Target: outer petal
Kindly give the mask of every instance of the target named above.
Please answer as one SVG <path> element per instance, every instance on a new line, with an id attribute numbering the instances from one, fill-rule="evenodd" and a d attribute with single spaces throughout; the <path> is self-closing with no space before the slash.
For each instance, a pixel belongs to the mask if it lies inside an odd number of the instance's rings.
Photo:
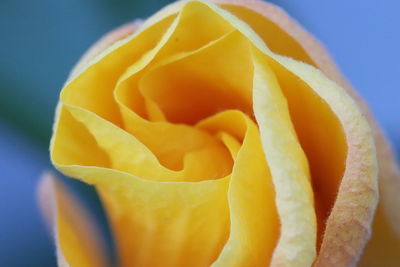
<path id="1" fill-rule="evenodd" d="M 337 198 L 331 214 L 328 220 L 320 254 L 317 263 L 323 266 L 329 266 L 334 264 L 351 265 L 356 262 L 368 237 L 368 232 L 372 219 L 377 201 L 377 184 L 376 179 L 377 169 L 374 144 L 372 138 L 370 128 L 355 104 L 341 88 L 329 80 L 321 73 L 312 67 L 290 59 L 278 56 L 270 51 L 258 37 L 239 22 L 231 20 L 232 24 L 237 22 L 236 27 L 254 43 L 256 47 L 276 62 L 291 72 L 310 86 L 319 97 L 326 101 L 341 123 L 346 137 L 348 149 L 344 176 L 341 182 Z M 229 19 L 229 13 L 224 14 Z M 277 198 L 280 196 L 277 191 Z"/>
<path id="2" fill-rule="evenodd" d="M 380 183 L 379 190 L 381 196 L 381 200 L 372 230 L 372 238 L 367 247 L 364 255 L 361 261 L 361 266 L 375 266 L 379 263 L 386 266 L 396 266 L 398 259 L 398 252 L 400 248 L 400 199 L 397 195 L 400 190 L 400 172 L 394 155 L 387 140 L 374 119 L 368 107 L 358 95 L 357 93 L 345 79 L 325 48 L 310 34 L 280 8 L 266 2 L 254 0 L 214 0 L 220 4 L 225 4 L 235 6 L 240 6 L 259 14 L 271 21 L 288 34 L 290 38 L 285 41 L 290 44 L 292 38 L 300 47 L 290 46 L 294 50 L 282 54 L 299 59 L 314 65 L 339 84 L 355 99 L 372 128 L 373 133 L 377 150 Z M 349 264 L 353 264 L 358 260 L 357 256 L 351 260 L 344 260 L 349 256 L 344 254 L 339 258 L 333 259 L 331 256 L 332 252 L 329 243 L 341 241 L 327 236 L 323 241 L 323 245 L 316 263 L 317 265 L 326 266 L 330 261 L 330 264 L 339 264 L 345 261 Z M 334 209 L 328 222 L 327 226 L 326 235 L 335 235 L 339 229 L 335 229 L 338 225 L 330 223 L 334 220 L 335 214 L 344 210 Z M 382 248 L 387 248 L 383 253 Z M 368 230 L 365 238 L 368 238 Z M 365 239 L 360 241 L 364 243 Z M 357 202 L 353 205 L 357 206 Z"/>
<path id="3" fill-rule="evenodd" d="M 90 216 L 66 188 L 50 173 L 45 173 L 41 178 L 38 190 L 39 198 L 39 202 L 43 212 L 50 226 L 54 231 L 55 241 L 57 245 L 57 257 L 58 265 L 63 267 L 76 266 L 85 267 L 100 266 L 110 266 L 105 249 L 104 242 Z"/>

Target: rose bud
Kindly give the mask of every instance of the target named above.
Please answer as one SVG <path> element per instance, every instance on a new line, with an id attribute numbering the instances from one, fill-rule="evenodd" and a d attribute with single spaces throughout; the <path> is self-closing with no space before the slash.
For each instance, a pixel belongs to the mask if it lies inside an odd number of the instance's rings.
<path id="1" fill-rule="evenodd" d="M 125 25 L 109 34 L 94 45 L 76 66 L 60 94 L 50 151 L 53 165 L 64 174 L 94 186 L 98 192 L 110 223 L 121 266 L 202 266 L 225 267 L 282 266 L 356 266 L 395 266 L 398 262 L 400 227 L 400 181 L 398 168 L 389 146 L 367 108 L 339 71 L 322 45 L 278 7 L 268 3 L 252 0 L 216 0 L 212 2 L 194 1 L 180 1 L 166 7 L 147 20 Z M 107 266 L 109 262 L 90 218 L 79 204 L 56 178 L 46 175 L 41 184 L 40 193 L 42 206 L 55 227 L 59 263 L 71 266 Z M 381 197 L 376 218 L 374 213 L 378 202 L 378 191 Z"/>

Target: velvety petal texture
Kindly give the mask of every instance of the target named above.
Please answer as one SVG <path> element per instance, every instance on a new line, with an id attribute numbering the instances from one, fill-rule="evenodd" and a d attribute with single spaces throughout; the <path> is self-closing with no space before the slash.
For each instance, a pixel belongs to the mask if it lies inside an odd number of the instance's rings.
<path id="1" fill-rule="evenodd" d="M 168 6 L 143 22 L 138 21 L 121 27 L 95 44 L 77 65 L 61 92 L 50 150 L 53 164 L 66 175 L 95 186 L 101 198 L 111 225 L 122 266 L 230 266 L 352 266 L 356 264 L 371 233 L 371 226 L 378 198 L 377 169 L 393 187 L 381 186 L 385 201 L 379 208 L 374 228 L 397 232 L 392 202 L 400 204 L 389 188 L 400 188 L 398 170 L 386 142 L 373 123 L 372 129 L 365 116 L 367 110 L 359 101 L 322 46 L 281 10 L 271 4 L 252 0 L 216 0 L 212 2 L 200 1 L 180 1 Z M 381 257 L 376 251 L 382 239 L 374 234 L 362 265 Z M 383 146 L 389 161 L 386 166 L 381 162 Z M 59 243 L 60 255 L 67 255 L 69 250 Z M 391 241 L 396 249 L 398 236 Z M 58 232 L 68 236 L 67 229 Z M 388 257 L 386 266 L 394 262 Z"/>

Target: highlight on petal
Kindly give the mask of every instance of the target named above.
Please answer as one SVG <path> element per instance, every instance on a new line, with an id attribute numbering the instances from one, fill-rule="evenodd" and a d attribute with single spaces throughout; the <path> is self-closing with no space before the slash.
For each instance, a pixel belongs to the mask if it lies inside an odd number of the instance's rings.
<path id="1" fill-rule="evenodd" d="M 84 208 L 62 183 L 51 173 L 44 173 L 41 178 L 39 185 L 38 192 L 39 203 L 53 233 L 57 247 L 57 260 L 59 266 L 80 266 L 84 267 L 99 266 L 110 266 L 110 261 L 107 257 L 108 253 L 105 250 L 104 241 L 96 227 L 97 226 Z"/>
<path id="2" fill-rule="evenodd" d="M 310 181 L 310 175 L 307 160 L 298 140 L 291 121 L 287 103 L 276 77 L 265 56 L 254 49 L 253 56 L 255 70 L 253 87 L 254 111 L 260 129 L 264 151 L 272 173 L 277 194 L 276 202 L 281 222 L 281 233 L 280 240 L 276 248 L 273 260 L 275 264 L 306 266 L 312 263 L 316 255 L 316 219 L 314 209 L 314 199 Z M 295 251 L 291 256 L 287 251 L 289 247 Z M 295 254 L 300 254 L 300 257 Z"/>

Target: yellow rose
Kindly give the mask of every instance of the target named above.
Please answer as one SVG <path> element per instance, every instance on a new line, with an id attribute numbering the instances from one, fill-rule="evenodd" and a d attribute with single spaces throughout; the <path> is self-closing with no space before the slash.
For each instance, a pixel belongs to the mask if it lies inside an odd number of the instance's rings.
<path id="1" fill-rule="evenodd" d="M 87 53 L 73 71 L 61 92 L 50 150 L 53 164 L 64 174 L 95 186 L 99 193 L 112 228 L 121 266 L 188 266 L 239 267 L 269 266 L 352 266 L 357 263 L 369 238 L 378 197 L 377 175 L 379 166 L 382 197 L 371 241 L 361 262 L 364 266 L 392 266 L 399 251 L 399 217 L 400 199 L 392 193 L 400 189 L 398 170 L 386 141 L 373 122 L 367 110 L 341 75 L 323 47 L 280 9 L 268 3 L 250 0 L 216 0 L 212 3 L 200 1 L 183 1 L 172 4 L 145 21 L 126 25 L 105 37 Z M 69 266 L 107 266 L 108 262 L 97 234 L 84 210 L 58 181 L 47 176 L 41 184 L 41 203 L 52 203 L 50 215 L 55 226 L 59 264 Z M 384 240 L 390 240 L 391 245 L 384 254 L 379 250 Z"/>

